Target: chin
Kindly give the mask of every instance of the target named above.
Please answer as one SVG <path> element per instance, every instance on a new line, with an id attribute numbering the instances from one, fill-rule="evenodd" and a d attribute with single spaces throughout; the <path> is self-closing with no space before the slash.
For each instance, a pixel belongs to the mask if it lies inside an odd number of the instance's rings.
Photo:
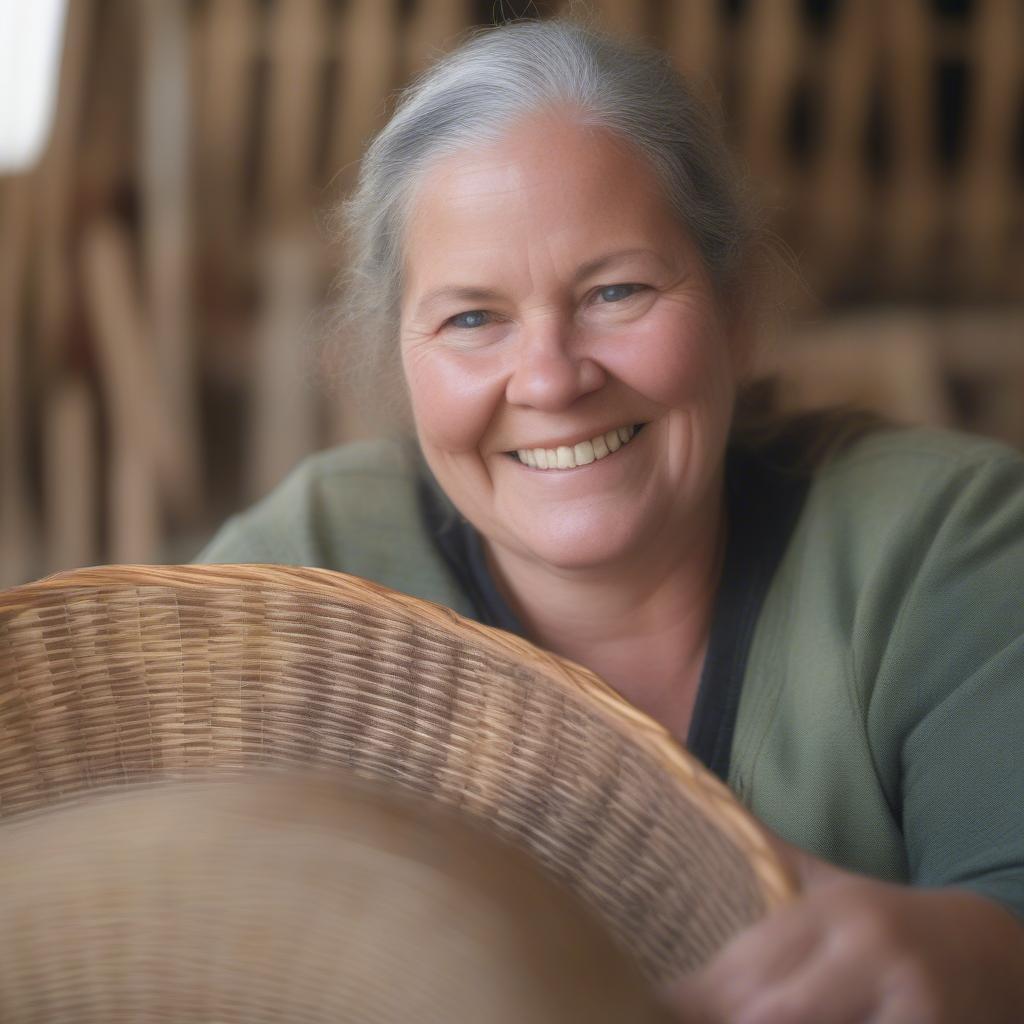
<path id="1" fill-rule="evenodd" d="M 622 563 L 638 552 L 638 538 L 644 535 L 641 525 L 634 522 L 609 522 L 606 518 L 580 523 L 576 516 L 567 516 L 558 523 L 525 529 L 517 538 L 517 548 L 530 559 L 560 570 L 576 570 L 595 569 Z"/>

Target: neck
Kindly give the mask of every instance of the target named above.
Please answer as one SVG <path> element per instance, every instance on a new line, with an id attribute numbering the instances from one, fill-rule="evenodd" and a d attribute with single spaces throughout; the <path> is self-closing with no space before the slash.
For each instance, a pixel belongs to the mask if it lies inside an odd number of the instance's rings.
<path id="1" fill-rule="evenodd" d="M 558 570 L 488 546 L 488 558 L 495 581 L 533 641 L 596 672 L 625 698 L 667 727 L 681 742 L 685 739 L 703 665 L 724 549 L 725 528 L 720 498 L 702 530 L 688 532 L 685 546 L 676 537 L 674 548 L 653 545 L 646 558 L 631 560 L 628 567 L 595 571 Z"/>

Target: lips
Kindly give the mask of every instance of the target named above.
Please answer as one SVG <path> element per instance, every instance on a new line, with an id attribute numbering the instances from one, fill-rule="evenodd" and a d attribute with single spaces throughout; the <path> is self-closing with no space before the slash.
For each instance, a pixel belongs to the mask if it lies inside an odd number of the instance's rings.
<path id="1" fill-rule="evenodd" d="M 644 424 L 619 427 L 570 446 L 566 445 L 549 448 L 538 448 L 520 449 L 510 454 L 523 464 L 533 468 L 544 470 L 558 470 L 573 469 L 605 458 L 617 451 L 632 440 Z"/>

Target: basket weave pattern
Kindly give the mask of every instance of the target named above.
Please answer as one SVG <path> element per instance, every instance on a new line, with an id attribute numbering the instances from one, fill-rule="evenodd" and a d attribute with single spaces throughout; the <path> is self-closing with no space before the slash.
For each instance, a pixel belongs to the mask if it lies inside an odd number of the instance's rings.
<path id="1" fill-rule="evenodd" d="M 338 573 L 265 566 L 119 567 L 71 572 L 0 594 L 0 816 L 24 814 L 108 785 L 236 772 L 259 766 L 333 766 L 459 808 L 532 853 L 583 896 L 652 977 L 662 979 L 702 963 L 733 934 L 789 895 L 789 884 L 753 823 L 728 792 L 651 722 L 590 673 L 507 634 L 462 619 L 453 612 Z"/>
<path id="2" fill-rule="evenodd" d="M 210 1024 L 383 1024 L 520 1023 L 665 1024 L 671 1019 L 639 972 L 568 893 L 545 876 L 527 856 L 429 803 L 407 804 L 393 794 L 343 783 L 337 775 L 275 774 L 240 780 L 121 787 L 103 796 L 4 823 L 0 852 L 0 1018 L 7 1024 Z"/>

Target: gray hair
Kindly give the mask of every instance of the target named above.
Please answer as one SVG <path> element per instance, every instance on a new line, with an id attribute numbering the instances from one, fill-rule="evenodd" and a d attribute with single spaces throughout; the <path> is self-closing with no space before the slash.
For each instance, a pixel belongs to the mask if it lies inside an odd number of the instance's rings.
<path id="1" fill-rule="evenodd" d="M 743 180 L 722 137 L 720 119 L 695 97 L 665 55 L 608 38 L 576 23 L 556 20 L 518 22 L 475 33 L 462 46 L 436 63 L 403 93 L 393 116 L 367 149 L 353 195 L 341 206 L 338 219 L 345 236 L 347 267 L 339 281 L 341 297 L 332 328 L 349 346 L 355 338 L 364 357 L 353 369 L 372 372 L 376 379 L 396 373 L 398 315 L 402 284 L 402 253 L 405 224 L 419 183 L 434 160 L 497 140 L 517 121 L 544 108 L 570 108 L 583 124 L 615 133 L 646 158 L 664 186 L 666 197 L 695 243 L 721 299 L 728 305 L 753 243 L 755 227 Z"/>

